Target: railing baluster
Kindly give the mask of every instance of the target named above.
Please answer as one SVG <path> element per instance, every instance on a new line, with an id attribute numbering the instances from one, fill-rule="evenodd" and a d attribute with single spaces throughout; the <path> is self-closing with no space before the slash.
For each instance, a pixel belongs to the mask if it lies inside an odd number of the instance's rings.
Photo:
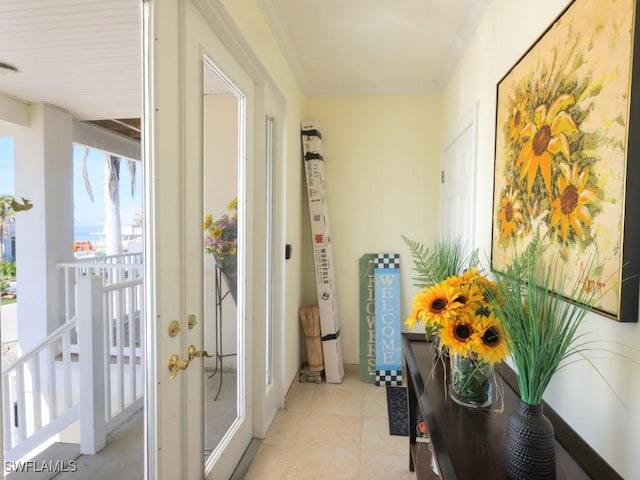
<path id="1" fill-rule="evenodd" d="M 8 374 L 3 374 L 2 385 L 3 392 L 2 403 L 2 412 L 4 429 L 3 434 L 3 441 L 5 449 L 13 447 L 12 434 L 13 423 L 12 418 L 13 413 L 12 402 L 13 398 L 11 394 L 10 384 L 15 376 Z"/>
<path id="2" fill-rule="evenodd" d="M 117 322 L 118 326 L 117 333 L 117 364 L 118 398 L 118 412 L 123 411 L 125 403 L 124 394 L 124 344 L 125 334 L 124 295 L 125 290 L 121 289 L 115 295 L 117 307 Z"/>
<path id="3" fill-rule="evenodd" d="M 65 409 L 70 409 L 73 404 L 73 397 L 71 371 L 71 338 L 70 334 L 65 334 L 62 338 L 62 364 L 64 384 L 64 403 Z"/>
<path id="4" fill-rule="evenodd" d="M 24 374 L 24 363 L 16 370 L 16 392 L 17 412 L 17 428 L 18 440 L 22 440 L 26 438 L 25 406 L 26 402 Z"/>
<path id="5" fill-rule="evenodd" d="M 33 406 L 33 414 L 32 418 L 33 422 L 33 431 L 36 431 L 40 429 L 42 425 L 42 413 L 41 390 L 40 360 L 40 355 L 35 355 L 32 360 L 32 390 L 33 400 L 32 398 Z"/>
<path id="6" fill-rule="evenodd" d="M 112 311 L 110 299 L 111 294 L 111 290 L 105 290 L 105 298 L 103 302 L 103 319 L 106 319 L 103 323 L 104 347 L 106 353 L 107 359 L 105 363 L 105 409 L 107 414 L 107 418 L 111 418 L 113 415 L 111 395 L 112 389 L 112 384 L 111 363 L 113 335 L 112 328 L 113 324 L 111 320 L 112 316 Z"/>
<path id="7" fill-rule="evenodd" d="M 50 344 L 47 349 L 47 359 L 49 370 L 48 379 L 49 383 L 48 388 L 48 402 L 50 415 L 49 416 L 49 422 L 58 417 L 57 387 L 56 364 L 56 348 L 58 343 L 57 341 Z"/>
<path id="8" fill-rule="evenodd" d="M 136 348 L 136 331 L 137 321 L 135 311 L 135 286 L 131 286 L 126 289 L 127 307 L 127 315 L 129 328 L 128 331 L 128 351 L 129 389 L 128 387 L 130 401 L 134 401 L 136 397 L 135 372 L 136 374 L 136 360 L 135 356 Z"/>

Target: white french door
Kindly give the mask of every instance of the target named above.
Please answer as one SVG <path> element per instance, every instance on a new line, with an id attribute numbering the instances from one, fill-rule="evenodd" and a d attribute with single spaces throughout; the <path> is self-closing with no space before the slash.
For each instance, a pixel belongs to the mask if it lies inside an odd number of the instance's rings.
<path id="1" fill-rule="evenodd" d="M 145 85 L 149 86 L 145 108 L 146 129 L 145 156 L 147 180 L 146 205 L 145 271 L 149 345 L 148 364 L 153 365 L 147 381 L 146 478 L 192 480 L 205 478 L 228 479 L 253 436 L 252 348 L 253 288 L 253 255 L 254 248 L 253 215 L 253 147 L 254 89 L 253 82 L 219 40 L 208 22 L 191 0 L 151 0 L 148 4 L 148 23 L 145 32 L 148 55 Z M 208 351 L 212 355 L 233 353 L 232 368 L 224 371 L 224 382 L 230 374 L 236 381 L 236 399 L 235 416 L 214 449 L 205 451 L 205 409 L 217 408 L 215 401 L 205 403 L 205 383 L 210 375 L 205 369 L 205 359 L 200 356 L 189 358 L 189 347 L 204 355 L 206 329 L 215 328 L 208 324 L 211 291 L 206 280 L 208 266 L 203 246 L 203 218 L 214 197 L 211 192 L 230 186 L 238 199 L 237 294 L 232 318 L 224 318 L 225 337 L 233 339 L 224 352 Z M 234 106 L 233 134 L 228 136 L 235 143 L 230 150 L 235 171 L 231 172 L 221 164 L 204 159 L 212 149 L 205 147 L 211 125 L 205 105 L 205 95 L 229 95 Z"/>

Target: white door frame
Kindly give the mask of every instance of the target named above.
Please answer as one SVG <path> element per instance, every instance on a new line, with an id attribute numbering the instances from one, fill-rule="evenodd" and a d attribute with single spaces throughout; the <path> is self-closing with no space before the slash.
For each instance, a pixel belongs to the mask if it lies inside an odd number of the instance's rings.
<path id="1" fill-rule="evenodd" d="M 261 125 L 265 127 L 264 134 L 258 133 L 256 157 L 256 179 L 264 179 L 255 183 L 256 198 L 265 200 L 261 205 L 256 205 L 256 235 L 260 238 L 267 238 L 268 230 L 267 220 L 272 219 L 271 246 L 265 241 L 264 262 L 257 258 L 255 274 L 264 278 L 263 288 L 256 286 L 255 309 L 263 314 L 257 316 L 254 325 L 254 350 L 255 354 L 254 399 L 256 407 L 254 411 L 254 437 L 264 438 L 277 410 L 284 407 L 284 299 L 285 247 L 285 191 L 284 184 L 286 176 L 284 171 L 286 138 L 285 121 L 286 101 L 274 87 L 264 83 L 257 88 L 256 131 L 260 132 Z M 272 347 L 272 383 L 267 385 L 266 380 L 267 346 L 267 322 L 271 314 L 273 342 Z M 273 118 L 274 135 L 271 170 L 270 174 L 272 179 L 269 192 L 268 151 L 268 144 L 266 127 L 267 117 Z M 266 196 L 271 196 L 270 215 L 267 211 L 270 203 Z"/>

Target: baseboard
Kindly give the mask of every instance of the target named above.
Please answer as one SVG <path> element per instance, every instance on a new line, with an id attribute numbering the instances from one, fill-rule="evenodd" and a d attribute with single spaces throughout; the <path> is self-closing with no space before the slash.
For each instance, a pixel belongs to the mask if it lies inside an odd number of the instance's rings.
<path id="1" fill-rule="evenodd" d="M 230 480 L 243 480 L 248 472 L 249 469 L 253 461 L 262 442 L 263 441 L 254 437 L 245 451 L 241 459 L 233 473 Z"/>

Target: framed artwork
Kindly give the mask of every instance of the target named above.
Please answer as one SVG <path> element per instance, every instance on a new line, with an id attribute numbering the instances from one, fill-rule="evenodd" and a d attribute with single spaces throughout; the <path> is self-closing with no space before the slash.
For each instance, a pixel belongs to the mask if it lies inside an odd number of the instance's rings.
<path id="1" fill-rule="evenodd" d="M 638 321 L 640 254 L 640 104 L 639 80 L 640 53 L 633 47 L 637 36 L 635 0 L 574 0 L 497 84 L 497 95 L 492 250 L 491 254 L 492 268 L 500 272 L 509 264 L 514 254 L 522 252 L 536 234 L 546 247 L 545 255 L 559 256 L 566 264 L 570 273 L 569 285 L 579 281 L 600 293 L 596 309 L 602 314 L 620 321 Z M 592 258 L 597 260 L 597 276 L 585 275 L 585 266 Z M 559 295 L 571 299 L 570 292 L 557 291 Z"/>

